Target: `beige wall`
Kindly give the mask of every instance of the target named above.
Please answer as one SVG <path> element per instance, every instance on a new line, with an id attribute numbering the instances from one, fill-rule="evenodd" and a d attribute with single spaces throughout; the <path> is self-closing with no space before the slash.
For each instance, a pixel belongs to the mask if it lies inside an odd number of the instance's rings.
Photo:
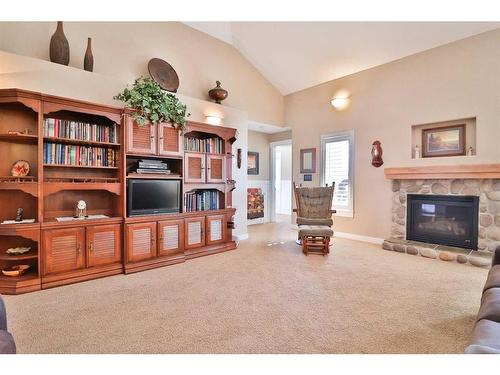
<path id="1" fill-rule="evenodd" d="M 500 162 L 500 44 L 500 29 L 424 52 L 390 63 L 289 95 L 285 97 L 285 123 L 292 127 L 294 152 L 293 164 L 295 180 L 300 180 L 299 165 L 299 149 L 317 147 L 319 156 L 320 135 L 338 131 L 355 129 L 354 181 L 355 185 L 354 218 L 336 217 L 334 227 L 338 231 L 377 237 L 388 237 L 390 233 L 391 217 L 391 183 L 384 178 L 384 167 Z M 473 157 L 458 157 L 412 160 L 410 156 L 411 140 L 411 125 L 430 123 L 471 117 L 476 117 L 477 135 L 476 139 L 477 155 Z M 344 90 L 351 96 L 351 105 L 343 111 L 335 111 L 328 102 L 335 93 Z M 385 165 L 379 169 L 371 166 L 371 143 L 378 138 L 382 143 Z M 314 177 L 314 183 L 319 184 L 319 172 Z"/>
<path id="2" fill-rule="evenodd" d="M 13 87 L 82 100 L 111 105 L 119 103 L 113 101 L 112 96 L 124 87 L 125 82 L 112 77 L 89 73 L 82 70 L 64 66 L 37 59 L 12 54 L 0 51 L 0 89 Z M 204 122 L 206 113 L 217 111 L 224 119 L 224 125 L 238 129 L 238 139 L 233 145 L 233 151 L 241 147 L 245 156 L 247 149 L 247 131 L 248 117 L 246 112 L 244 111 L 182 95 L 178 95 L 186 105 L 191 115 L 190 120 Z M 236 189 L 233 193 L 233 205 L 236 209 L 235 221 L 236 229 L 232 232 L 238 236 L 245 236 L 247 232 L 246 205 L 247 173 L 247 160 L 243 157 L 241 169 L 236 168 L 236 158 L 233 158 L 233 177 L 237 182 Z"/>
<path id="3" fill-rule="evenodd" d="M 152 57 L 163 58 L 175 68 L 180 80 L 179 94 L 205 100 L 209 89 L 214 88 L 216 80 L 220 80 L 223 87 L 229 91 L 229 97 L 224 101 L 225 105 L 247 111 L 251 120 L 274 125 L 283 125 L 284 108 L 283 97 L 235 48 L 227 44 L 178 22 L 64 22 L 64 30 L 70 45 L 70 66 L 82 69 L 87 37 L 93 37 L 92 46 L 94 58 L 94 72 L 130 83 L 140 75 L 148 75 L 147 64 Z M 0 22 L 0 50 L 49 61 L 49 43 L 56 26 L 55 22 Z"/>
<path id="4" fill-rule="evenodd" d="M 268 137 L 268 134 L 249 130 L 248 133 L 248 151 L 259 152 L 259 175 L 248 175 L 248 180 L 269 180 L 269 169 L 270 159 L 269 155 L 270 149 Z"/>
<path id="5" fill-rule="evenodd" d="M 275 142 L 279 141 L 288 140 L 292 139 L 292 132 L 291 130 L 287 130 L 289 131 L 285 131 L 276 133 L 269 134 L 268 137 L 269 142 Z"/>

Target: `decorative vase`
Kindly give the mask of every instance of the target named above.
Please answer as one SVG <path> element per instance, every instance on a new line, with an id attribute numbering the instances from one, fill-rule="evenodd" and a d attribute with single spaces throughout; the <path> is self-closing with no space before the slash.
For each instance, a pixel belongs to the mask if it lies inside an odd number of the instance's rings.
<path id="1" fill-rule="evenodd" d="M 380 141 L 377 140 L 373 142 L 372 147 L 371 156 L 372 154 L 372 165 L 377 168 L 383 165 L 383 163 L 384 163 L 382 158 L 383 152 Z"/>
<path id="2" fill-rule="evenodd" d="M 220 104 L 222 100 L 226 99 L 228 95 L 228 91 L 224 89 L 221 87 L 221 83 L 220 81 L 216 81 L 216 87 L 210 90 L 209 91 L 209 97 L 217 103 Z"/>
<path id="3" fill-rule="evenodd" d="M 69 43 L 65 36 L 63 29 L 63 22 L 58 20 L 56 30 L 54 34 L 52 35 L 50 43 L 50 61 L 53 62 L 64 65 L 69 65 L 70 56 Z"/>
<path id="4" fill-rule="evenodd" d="M 84 61 L 84 70 L 91 72 L 93 71 L 93 65 L 94 61 L 91 46 L 91 42 L 92 40 L 89 36 L 88 40 L 87 47 L 85 54 Z"/>

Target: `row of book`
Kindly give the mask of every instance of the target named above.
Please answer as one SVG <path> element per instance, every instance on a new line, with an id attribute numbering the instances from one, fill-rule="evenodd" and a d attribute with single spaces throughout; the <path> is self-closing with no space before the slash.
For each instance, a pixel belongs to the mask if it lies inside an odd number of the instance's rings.
<path id="1" fill-rule="evenodd" d="M 44 121 L 44 136 L 49 137 L 54 137 L 79 140 L 96 142 L 117 143 L 117 124 L 108 125 L 92 124 L 88 123 L 52 118 L 46 118 Z"/>
<path id="2" fill-rule="evenodd" d="M 110 167 L 115 167 L 117 163 L 116 158 L 116 151 L 112 149 L 100 147 L 93 147 L 74 145 L 69 145 L 54 143 L 44 143 L 44 164 L 52 164 L 76 166 Z"/>
<path id="3" fill-rule="evenodd" d="M 185 151 L 190 151 L 212 153 L 216 153 L 223 154 L 223 140 L 217 137 L 206 139 L 193 138 L 189 137 L 185 137 Z"/>
<path id="4" fill-rule="evenodd" d="M 216 210 L 220 209 L 219 192 L 214 190 L 202 190 L 204 191 L 189 192 L 185 194 L 185 202 L 186 212 Z"/>

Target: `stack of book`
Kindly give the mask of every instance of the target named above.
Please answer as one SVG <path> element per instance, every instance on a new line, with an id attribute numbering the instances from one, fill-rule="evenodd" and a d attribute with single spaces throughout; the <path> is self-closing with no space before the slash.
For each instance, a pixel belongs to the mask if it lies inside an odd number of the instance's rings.
<path id="1" fill-rule="evenodd" d="M 87 141 L 109 143 L 117 143 L 117 124 L 108 125 L 92 124 L 88 123 L 52 118 L 46 118 L 44 121 L 44 136 Z"/>
<path id="2" fill-rule="evenodd" d="M 43 154 L 44 164 L 79 166 L 106 167 L 116 167 L 116 152 L 112 149 L 100 147 L 93 147 L 74 145 L 68 145 L 48 142 L 43 145 L 44 156 Z"/>
<path id="3" fill-rule="evenodd" d="M 190 192 L 185 194 L 185 202 L 186 212 L 216 210 L 220 209 L 219 192 L 215 190 L 203 190 L 201 191 Z"/>
<path id="4" fill-rule="evenodd" d="M 204 139 L 185 137 L 185 150 L 188 151 L 214 153 L 223 154 L 223 139 L 215 137 L 214 138 Z"/>
<path id="5" fill-rule="evenodd" d="M 168 168 L 167 164 L 160 160 L 139 160 L 137 163 L 137 167 L 135 172 L 139 174 L 169 174 L 172 172 Z"/>

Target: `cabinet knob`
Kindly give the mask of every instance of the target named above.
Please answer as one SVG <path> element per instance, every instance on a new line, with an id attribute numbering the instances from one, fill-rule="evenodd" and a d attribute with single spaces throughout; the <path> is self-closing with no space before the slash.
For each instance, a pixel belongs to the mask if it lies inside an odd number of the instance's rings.
<path id="1" fill-rule="evenodd" d="M 76 250 L 77 250 L 77 254 L 80 254 L 81 252 L 81 248 L 80 243 L 77 243 Z"/>
<path id="2" fill-rule="evenodd" d="M 93 244 L 92 240 L 89 244 L 89 251 L 92 252 L 93 250 Z"/>

